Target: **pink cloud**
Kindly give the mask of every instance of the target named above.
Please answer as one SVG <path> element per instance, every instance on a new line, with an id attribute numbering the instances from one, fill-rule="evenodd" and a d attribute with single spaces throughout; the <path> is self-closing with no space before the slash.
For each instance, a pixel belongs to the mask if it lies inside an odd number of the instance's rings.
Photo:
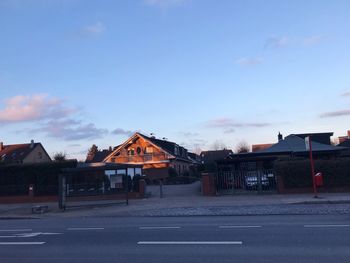
<path id="1" fill-rule="evenodd" d="M 36 94 L 29 96 L 23 96 L 21 95 L 12 97 L 5 100 L 5 107 L 2 109 L 0 109 L 0 123 L 6 124 L 7 123 L 14 123 L 32 121 L 36 121 L 48 119 L 57 119 L 61 118 L 66 117 L 76 110 L 69 108 L 65 107 L 60 99 L 50 97 L 44 94 Z"/>

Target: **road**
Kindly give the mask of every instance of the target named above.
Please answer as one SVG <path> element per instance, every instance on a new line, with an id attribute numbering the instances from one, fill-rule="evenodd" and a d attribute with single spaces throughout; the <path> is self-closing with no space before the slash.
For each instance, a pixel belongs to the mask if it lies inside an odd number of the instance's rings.
<path id="1" fill-rule="evenodd" d="M 0 220 L 0 263 L 6 263 L 47 262 L 51 263 L 72 262 L 150 262 L 154 263 L 159 262 L 255 262 L 350 262 L 350 215 L 342 215 L 300 216 L 266 216 L 206 217 L 153 217 L 85 218 L 57 219 L 22 220 Z"/>

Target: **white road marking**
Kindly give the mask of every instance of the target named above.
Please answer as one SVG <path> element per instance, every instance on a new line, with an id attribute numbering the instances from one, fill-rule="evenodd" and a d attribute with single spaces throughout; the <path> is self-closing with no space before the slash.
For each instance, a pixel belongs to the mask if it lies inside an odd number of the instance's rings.
<path id="1" fill-rule="evenodd" d="M 58 235 L 62 233 L 46 233 L 38 232 L 34 232 L 32 233 L 25 233 L 15 234 L 11 236 L 0 236 L 0 238 L 24 238 L 35 237 L 41 235 Z"/>
<path id="2" fill-rule="evenodd" d="M 31 229 L 6 229 L 4 230 L 0 230 L 0 232 L 29 232 L 33 230 Z"/>
<path id="3" fill-rule="evenodd" d="M 219 226 L 219 228 L 224 228 L 222 229 L 231 228 L 260 228 L 263 226 L 253 225 L 228 225 L 226 226 Z"/>
<path id="4" fill-rule="evenodd" d="M 136 244 L 141 245 L 241 245 L 244 243 L 241 241 L 140 241 Z"/>
<path id="5" fill-rule="evenodd" d="M 42 245 L 46 243 L 47 242 L 0 242 L 0 245 Z"/>
<path id="6" fill-rule="evenodd" d="M 104 228 L 98 227 L 91 227 L 89 228 L 67 228 L 67 230 L 72 231 L 81 231 L 96 230 L 104 230 Z"/>
<path id="7" fill-rule="evenodd" d="M 305 228 L 321 228 L 336 227 L 350 227 L 350 225 L 337 225 L 331 224 L 327 225 L 326 224 L 322 225 L 304 225 Z"/>
<path id="8" fill-rule="evenodd" d="M 144 230 L 155 229 L 179 229 L 182 227 L 176 226 L 152 226 L 148 227 L 139 227 L 140 230 Z"/>

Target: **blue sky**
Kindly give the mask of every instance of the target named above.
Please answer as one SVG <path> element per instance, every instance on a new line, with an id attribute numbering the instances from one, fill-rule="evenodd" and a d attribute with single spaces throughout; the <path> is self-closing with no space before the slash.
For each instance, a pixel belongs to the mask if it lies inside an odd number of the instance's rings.
<path id="1" fill-rule="evenodd" d="M 0 140 L 7 144 L 28 142 L 32 139 L 42 142 L 50 154 L 63 151 L 70 157 L 83 158 L 88 148 L 94 143 L 103 148 L 120 144 L 134 131 L 165 137 L 191 149 L 211 149 L 216 141 L 233 149 L 242 139 L 250 144 L 275 142 L 279 131 L 285 135 L 292 133 L 334 131 L 336 136 L 345 135 L 350 126 L 350 51 L 350 2 L 338 0 L 292 1 L 170 0 L 86 1 L 80 0 L 1 0 L 0 5 L 0 92 Z"/>

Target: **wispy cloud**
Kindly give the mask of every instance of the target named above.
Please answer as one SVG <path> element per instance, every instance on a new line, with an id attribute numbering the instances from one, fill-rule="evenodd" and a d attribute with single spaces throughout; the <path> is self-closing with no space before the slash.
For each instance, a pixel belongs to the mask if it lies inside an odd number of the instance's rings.
<path id="1" fill-rule="evenodd" d="M 71 119 L 65 119 L 67 120 L 51 121 L 47 122 L 40 128 L 29 131 L 34 133 L 41 132 L 46 134 L 47 136 L 65 140 L 70 141 L 88 139 L 93 139 L 100 138 L 108 133 L 108 130 L 104 129 L 99 129 L 93 123 L 84 124 L 80 121 L 75 120 Z"/>
<path id="2" fill-rule="evenodd" d="M 106 27 L 105 26 L 102 22 L 99 21 L 94 24 L 83 27 L 80 31 L 81 34 L 87 36 L 97 36 L 102 34 L 106 31 Z"/>
<path id="3" fill-rule="evenodd" d="M 350 114 L 350 109 L 346 109 L 344 110 L 343 110 L 327 112 L 320 114 L 320 117 L 323 118 L 338 117 L 345 116 L 349 116 Z"/>
<path id="4" fill-rule="evenodd" d="M 350 97 L 350 91 L 349 91 L 342 93 L 341 96 L 346 97 Z"/>
<path id="5" fill-rule="evenodd" d="M 195 137 L 199 136 L 199 133 L 195 132 L 180 132 L 180 136 L 181 135 L 185 137 Z"/>
<path id="6" fill-rule="evenodd" d="M 224 128 L 226 132 L 232 132 L 235 130 L 231 130 L 234 128 L 251 127 L 259 128 L 273 125 L 271 123 L 263 122 L 238 122 L 230 118 L 219 118 L 217 119 L 209 120 L 209 121 L 205 123 L 205 127 L 210 128 Z"/>
<path id="7" fill-rule="evenodd" d="M 167 8 L 182 5 L 190 0 L 144 0 L 144 3 L 150 6 L 152 6 L 162 8 Z"/>
<path id="8" fill-rule="evenodd" d="M 66 117 L 71 114 L 75 111 L 75 109 L 67 107 L 63 104 L 62 100 L 55 98 L 49 96 L 44 94 L 35 94 L 37 95 L 25 96 L 20 95 L 12 97 L 5 100 L 5 107 L 2 109 L 0 109 L 0 123 L 3 124 L 15 123 L 33 121 L 38 121 L 48 119 L 58 119 Z"/>
<path id="9" fill-rule="evenodd" d="M 117 128 L 111 132 L 112 134 L 117 135 L 124 135 L 129 137 L 133 135 L 136 131 L 126 130 L 121 128 Z"/>
<path id="10" fill-rule="evenodd" d="M 314 36 L 305 37 L 302 42 L 304 44 L 302 45 L 308 46 L 312 46 L 317 44 L 321 42 L 324 37 L 320 35 L 312 35 Z"/>
<path id="11" fill-rule="evenodd" d="M 241 58 L 240 58 L 236 60 L 236 64 L 240 65 L 241 66 L 255 66 L 263 63 L 263 59 L 261 58 L 253 58 L 243 57 Z"/>
<path id="12" fill-rule="evenodd" d="M 289 38 L 285 36 L 279 36 L 281 37 L 275 36 L 270 36 L 265 42 L 265 47 L 268 48 L 281 48 L 287 46 L 289 43 Z"/>

